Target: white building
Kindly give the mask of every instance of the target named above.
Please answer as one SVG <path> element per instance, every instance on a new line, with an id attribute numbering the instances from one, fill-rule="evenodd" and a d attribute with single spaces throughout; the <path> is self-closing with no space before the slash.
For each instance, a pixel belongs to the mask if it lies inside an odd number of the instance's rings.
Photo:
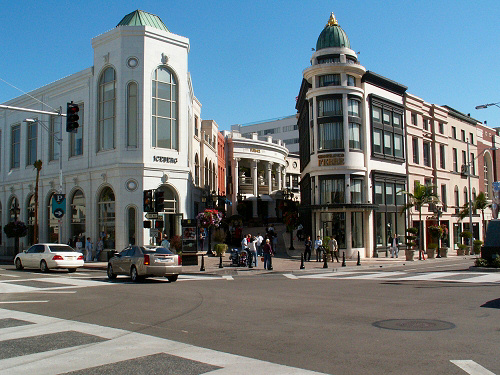
<path id="1" fill-rule="evenodd" d="M 398 233 L 401 237 L 405 232 L 405 217 L 397 214 L 404 203 L 404 196 L 399 191 L 406 190 L 406 168 L 404 114 L 404 95 L 406 87 L 369 71 L 360 64 L 346 34 L 338 24 L 333 14 L 318 38 L 316 48 L 311 58 L 311 65 L 303 71 L 303 80 L 297 102 L 301 166 L 301 215 L 304 219 L 304 230 L 314 238 L 317 234 L 321 237 L 335 235 L 340 248 L 345 250 L 348 257 L 356 256 L 359 250 L 361 257 L 378 256 L 379 251 L 386 251 L 385 239 L 391 233 Z"/>
<path id="2" fill-rule="evenodd" d="M 215 164 L 210 175 L 203 171 L 205 177 L 195 185 L 203 189 L 206 184 L 215 185 L 217 169 L 216 144 L 204 148 L 205 140 L 200 139 L 201 105 L 194 96 L 188 68 L 189 39 L 169 31 L 159 17 L 142 11 L 135 11 L 125 16 L 115 28 L 92 39 L 94 54 L 92 67 L 30 92 L 37 102 L 26 95 L 8 101 L 5 105 L 49 111 L 53 108 L 65 107 L 66 103 L 72 101 L 80 105 L 80 126 L 76 134 L 64 132 L 65 122 L 60 116 L 38 115 L 39 124 L 29 124 L 22 121 L 33 114 L 7 110 L 0 111 L 1 164 L 0 169 L 0 224 L 4 225 L 17 215 L 11 208 L 18 205 L 20 209 L 18 216 L 22 221 L 33 225 L 35 178 L 33 162 L 38 159 L 43 161 L 39 186 L 39 241 L 67 242 L 69 238 L 81 234 L 88 236 L 95 242 L 99 236 L 105 237 L 105 247 L 120 249 L 130 243 L 150 243 L 150 229 L 143 229 L 143 189 L 159 189 L 165 192 L 164 224 L 162 229 L 170 235 L 180 234 L 180 219 L 194 217 L 195 200 L 200 200 L 193 180 L 197 172 L 201 179 L 199 166 L 195 169 L 196 156 Z M 52 195 L 59 190 L 59 158 L 62 158 L 62 192 L 66 194 L 66 214 L 59 223 L 52 213 Z M 0 254 L 12 254 L 14 241 L 3 236 L 0 242 Z M 217 124 L 206 124 L 212 130 L 204 129 L 203 134 L 217 134 Z M 24 248 L 34 240 L 31 235 L 20 240 Z M 62 137 L 62 153 L 55 142 L 56 137 Z"/>

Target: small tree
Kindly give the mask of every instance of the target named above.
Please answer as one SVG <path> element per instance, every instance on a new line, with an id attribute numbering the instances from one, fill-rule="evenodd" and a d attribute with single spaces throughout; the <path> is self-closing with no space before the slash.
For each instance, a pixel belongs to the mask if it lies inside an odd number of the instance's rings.
<path id="1" fill-rule="evenodd" d="M 411 208 L 415 208 L 419 214 L 419 250 L 422 251 L 423 237 L 423 231 L 422 214 L 421 210 L 424 205 L 432 203 L 437 203 L 439 199 L 435 191 L 435 185 L 423 185 L 417 181 L 414 188 L 414 192 L 412 193 L 405 191 L 401 192 L 407 196 L 407 203 L 401 208 L 400 214 L 411 211 Z"/>

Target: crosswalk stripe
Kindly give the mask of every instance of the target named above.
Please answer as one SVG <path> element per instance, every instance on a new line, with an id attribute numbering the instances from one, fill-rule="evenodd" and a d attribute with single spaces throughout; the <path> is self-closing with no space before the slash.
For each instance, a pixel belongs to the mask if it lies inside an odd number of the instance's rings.
<path id="1" fill-rule="evenodd" d="M 449 362 L 451 362 L 466 372 L 471 375 L 495 375 L 494 373 L 488 370 L 475 362 L 471 360 L 452 360 Z"/>
<path id="2" fill-rule="evenodd" d="M 290 279 L 298 279 L 298 277 L 292 274 L 284 274 L 284 276 Z"/>
<path id="3" fill-rule="evenodd" d="M 29 313 L 0 309 L 0 318 L 14 318 L 33 323 L 26 325 L 1 329 L 0 352 L 2 348 L 1 343 L 6 340 L 34 338 L 44 335 L 72 331 L 93 335 L 106 340 L 97 343 L 74 346 L 70 343 L 65 348 L 13 357 L 0 360 L 0 375 L 12 375 L 32 373 L 39 375 L 80 371 L 100 366 L 112 365 L 122 361 L 137 359 L 155 354 L 164 353 L 188 361 L 195 361 L 208 365 L 220 367 L 209 372 L 214 375 L 237 374 L 274 374 L 278 375 L 293 374 L 320 374 L 320 373 L 226 353 L 161 338 L 119 329 L 37 315 Z M 183 370 L 178 370 L 181 375 Z"/>

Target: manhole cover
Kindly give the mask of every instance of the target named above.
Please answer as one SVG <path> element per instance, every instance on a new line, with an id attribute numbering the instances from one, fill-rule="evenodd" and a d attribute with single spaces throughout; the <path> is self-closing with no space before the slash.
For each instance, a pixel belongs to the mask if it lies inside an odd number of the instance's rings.
<path id="1" fill-rule="evenodd" d="M 374 326 L 380 328 L 393 330 L 414 331 L 433 331 L 446 330 L 455 328 L 454 324 L 449 322 L 437 320 L 419 319 L 393 319 L 391 320 L 386 320 L 380 321 L 373 323 Z"/>

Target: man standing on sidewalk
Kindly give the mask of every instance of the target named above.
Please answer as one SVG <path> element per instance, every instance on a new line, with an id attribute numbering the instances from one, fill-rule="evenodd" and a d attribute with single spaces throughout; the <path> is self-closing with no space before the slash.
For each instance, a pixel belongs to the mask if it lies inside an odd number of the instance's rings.
<path id="1" fill-rule="evenodd" d="M 86 246 L 85 245 L 86 253 L 86 261 L 88 262 L 93 260 L 93 245 L 90 237 L 87 237 Z"/>
<path id="2" fill-rule="evenodd" d="M 314 248 L 316 253 L 316 258 L 317 262 L 320 262 L 321 260 L 321 252 L 322 241 L 319 235 L 318 234 L 317 239 L 314 244 Z"/>
<path id="3" fill-rule="evenodd" d="M 257 243 L 256 241 L 258 256 L 261 256 L 262 254 L 262 248 L 263 238 L 259 232 L 256 238 L 257 238 Z"/>

